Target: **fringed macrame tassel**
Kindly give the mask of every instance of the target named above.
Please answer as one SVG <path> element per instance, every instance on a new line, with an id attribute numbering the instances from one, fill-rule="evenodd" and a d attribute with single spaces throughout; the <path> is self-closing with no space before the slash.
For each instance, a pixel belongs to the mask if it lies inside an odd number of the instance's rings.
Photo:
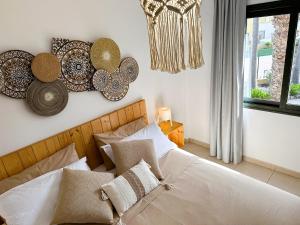
<path id="1" fill-rule="evenodd" d="M 183 42 L 181 33 L 180 22 L 180 15 L 172 11 L 166 9 L 162 11 L 157 19 L 157 22 L 155 26 L 155 31 L 157 39 L 157 46 L 159 58 L 159 69 L 162 71 L 166 71 L 172 73 L 177 73 L 181 71 L 181 69 L 185 68 L 184 61 L 184 54 L 181 46 Z"/>
<path id="2" fill-rule="evenodd" d="M 198 3 L 196 6 L 187 13 L 187 19 L 189 34 L 189 64 L 190 68 L 195 69 L 200 68 L 204 63 L 202 52 L 202 34 L 200 20 L 201 22 L 200 13 L 200 6 Z"/>
<path id="3" fill-rule="evenodd" d="M 109 199 L 107 195 L 104 191 L 105 190 L 101 190 L 101 200 L 105 201 Z"/>
<path id="4" fill-rule="evenodd" d="M 180 49 L 181 47 L 180 51 L 180 55 L 181 53 L 180 57 L 182 61 L 181 64 L 182 69 L 184 70 L 186 69 L 184 57 L 184 25 L 183 16 L 181 16 L 180 21 Z"/>
<path id="5" fill-rule="evenodd" d="M 155 25 L 152 20 L 153 19 L 147 16 L 148 29 L 149 37 L 150 52 L 151 58 L 151 69 L 154 70 L 158 69 L 159 67 L 159 60 L 157 48 L 156 41 L 156 36 L 154 27 Z"/>
<path id="6" fill-rule="evenodd" d="M 175 187 L 171 184 L 168 184 L 167 183 L 163 184 L 163 185 L 165 189 L 165 190 L 169 191 L 173 189 Z"/>

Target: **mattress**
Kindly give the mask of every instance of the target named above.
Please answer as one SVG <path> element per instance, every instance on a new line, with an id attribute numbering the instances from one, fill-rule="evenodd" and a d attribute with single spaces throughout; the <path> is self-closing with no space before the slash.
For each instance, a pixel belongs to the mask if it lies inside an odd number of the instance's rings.
<path id="1" fill-rule="evenodd" d="M 163 185 L 156 189 L 129 210 L 122 218 L 123 223 L 127 225 L 217 225 L 300 225 L 300 198 L 296 196 L 254 179 L 219 165 L 198 157 L 180 149 L 176 149 L 169 152 L 168 155 L 160 160 L 160 166 L 165 177 L 164 183 L 171 185 L 171 190 L 166 190 Z"/>

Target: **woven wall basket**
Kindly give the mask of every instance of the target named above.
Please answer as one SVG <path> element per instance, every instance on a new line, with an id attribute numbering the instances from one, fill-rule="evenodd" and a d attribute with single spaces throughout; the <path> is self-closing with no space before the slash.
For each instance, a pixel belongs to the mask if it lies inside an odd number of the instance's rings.
<path id="1" fill-rule="evenodd" d="M 52 116 L 57 114 L 63 110 L 66 106 L 68 101 L 68 93 L 67 89 L 63 83 L 58 80 L 54 82 L 50 83 L 45 83 L 35 80 L 29 87 L 27 93 L 27 102 L 31 109 L 36 113 L 43 116 Z"/>
<path id="2" fill-rule="evenodd" d="M 36 78 L 43 82 L 52 82 L 58 79 L 60 73 L 61 67 L 57 57 L 49 53 L 42 53 L 35 56 L 35 57 L 32 62 L 31 68 L 33 73 Z"/>
<path id="3" fill-rule="evenodd" d="M 96 41 L 95 42 L 91 48 L 91 52 L 90 54 L 91 60 L 93 65 L 97 70 L 102 69 L 108 72 L 108 73 L 112 73 L 117 70 L 120 64 L 121 58 L 120 50 L 118 46 L 113 40 L 106 38 L 101 38 Z"/>

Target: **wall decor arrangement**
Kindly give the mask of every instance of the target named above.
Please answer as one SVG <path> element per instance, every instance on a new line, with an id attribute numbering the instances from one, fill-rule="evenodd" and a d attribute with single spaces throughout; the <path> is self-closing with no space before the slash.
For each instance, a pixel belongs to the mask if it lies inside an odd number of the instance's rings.
<path id="1" fill-rule="evenodd" d="M 148 26 L 148 31 L 150 47 L 151 63 L 151 69 L 156 70 L 160 70 L 164 72 L 177 73 L 186 69 L 186 64 L 192 69 L 196 69 L 200 67 L 204 64 L 202 53 L 202 36 L 200 10 L 201 0 L 140 0 L 143 9 L 146 15 Z M 185 61 L 185 48 L 187 48 L 189 53 L 188 60 L 188 65 Z"/>
<path id="2" fill-rule="evenodd" d="M 133 58 L 129 57 L 125 58 L 121 61 L 121 55 L 119 47 L 113 40 L 106 38 L 100 38 L 93 43 L 59 38 L 53 38 L 51 44 L 51 53 L 41 53 L 35 56 L 27 52 L 20 50 L 11 50 L 0 54 L 0 92 L 10 97 L 18 99 L 25 99 L 32 111 L 41 116 L 52 116 L 61 112 L 67 105 L 70 91 L 76 92 L 91 91 L 99 91 L 107 99 L 111 101 L 119 101 L 125 97 L 129 89 L 129 84 L 135 81 L 139 73 L 139 69 L 137 61 Z"/>

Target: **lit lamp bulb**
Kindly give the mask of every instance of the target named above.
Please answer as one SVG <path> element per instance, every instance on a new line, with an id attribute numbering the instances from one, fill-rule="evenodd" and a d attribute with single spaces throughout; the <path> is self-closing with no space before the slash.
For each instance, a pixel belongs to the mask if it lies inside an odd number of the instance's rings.
<path id="1" fill-rule="evenodd" d="M 172 121 L 171 109 L 167 107 L 161 107 L 163 108 L 159 108 L 159 121 L 161 122 L 170 121 L 170 125 L 173 126 Z"/>

